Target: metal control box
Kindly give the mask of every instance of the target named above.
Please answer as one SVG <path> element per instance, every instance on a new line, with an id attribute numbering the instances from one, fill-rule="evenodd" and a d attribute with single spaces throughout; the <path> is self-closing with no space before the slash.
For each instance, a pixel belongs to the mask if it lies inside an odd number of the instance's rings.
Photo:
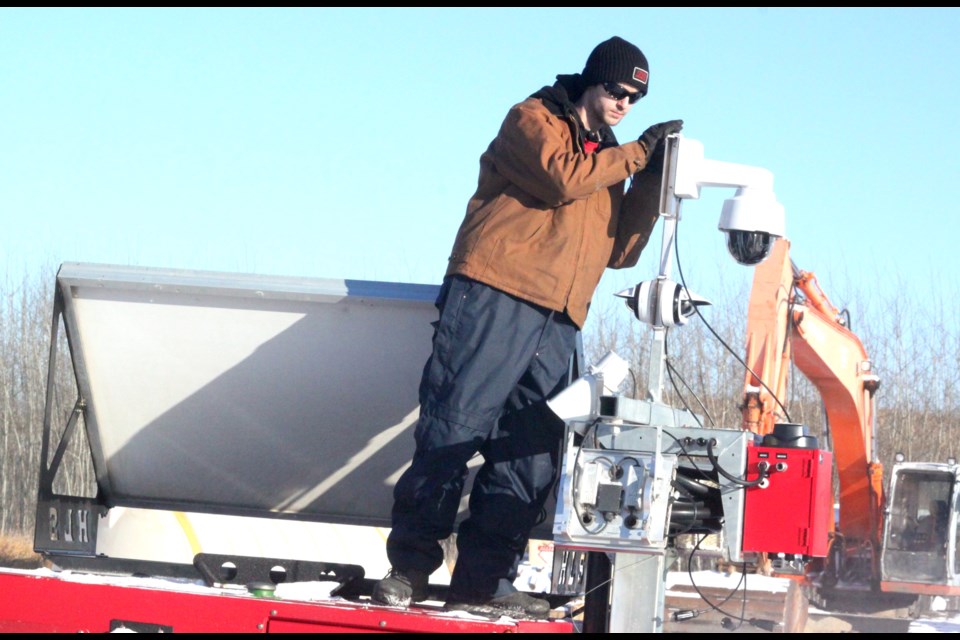
<path id="1" fill-rule="evenodd" d="M 744 511 L 743 551 L 792 554 L 813 557 L 825 557 L 827 553 L 832 497 L 832 453 L 823 450 L 782 447 L 753 446 L 747 449 L 747 481 L 754 481 L 760 478 L 762 467 L 766 467 L 767 478 L 758 485 L 747 488 Z"/>
<path id="2" fill-rule="evenodd" d="M 554 526 L 554 541 L 561 546 L 574 549 L 623 551 L 645 553 L 662 553 L 667 543 L 671 487 L 677 464 L 677 456 L 656 451 L 617 451 L 584 448 L 580 450 L 568 449 L 565 459 L 565 472 L 562 478 Z"/>

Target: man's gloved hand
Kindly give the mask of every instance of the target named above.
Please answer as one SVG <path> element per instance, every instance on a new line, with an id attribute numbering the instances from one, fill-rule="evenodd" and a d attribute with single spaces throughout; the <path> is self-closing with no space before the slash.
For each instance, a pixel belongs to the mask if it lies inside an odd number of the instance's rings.
<path id="1" fill-rule="evenodd" d="M 665 156 L 665 144 L 657 144 L 654 151 L 650 154 L 648 156 L 646 164 L 643 170 L 659 174 L 662 174 Z"/>
<path id="2" fill-rule="evenodd" d="M 682 130 L 683 120 L 672 120 L 648 127 L 638 139 L 645 147 L 647 151 L 648 158 L 652 155 L 657 147 L 659 142 L 670 134 L 677 133 Z"/>

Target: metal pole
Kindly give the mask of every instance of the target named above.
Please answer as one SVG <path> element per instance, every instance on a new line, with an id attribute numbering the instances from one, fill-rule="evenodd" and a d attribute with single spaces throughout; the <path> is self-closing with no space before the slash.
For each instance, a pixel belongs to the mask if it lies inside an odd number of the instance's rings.
<path id="1" fill-rule="evenodd" d="M 611 561 L 606 552 L 596 551 L 587 552 L 583 626 L 582 633 L 604 633 L 608 630 L 610 611 L 610 591 Z"/>
<path id="2" fill-rule="evenodd" d="M 611 580 L 609 632 L 660 633 L 663 629 L 666 573 L 676 559 L 676 554 L 668 548 L 663 555 L 643 555 L 620 553 L 615 555 Z M 664 142 L 667 146 L 665 156 L 666 175 L 661 190 L 661 215 L 664 221 L 658 284 L 670 278 L 677 223 L 680 218 L 681 199 L 675 196 L 674 187 L 676 172 L 678 140 L 670 139 Z M 667 328 L 661 325 L 657 316 L 652 336 L 648 377 L 647 401 L 662 403 L 665 380 Z"/>

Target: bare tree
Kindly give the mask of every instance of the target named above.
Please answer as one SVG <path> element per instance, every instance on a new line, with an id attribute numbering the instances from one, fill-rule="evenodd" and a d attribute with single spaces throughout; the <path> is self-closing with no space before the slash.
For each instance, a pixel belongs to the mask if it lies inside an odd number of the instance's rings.
<path id="1" fill-rule="evenodd" d="M 0 535 L 31 533 L 34 525 L 44 415 L 46 403 L 55 275 L 54 268 L 44 268 L 34 277 L 26 276 L 19 284 L 6 279 L 0 291 L 0 422 Z M 93 468 L 82 428 L 65 453 L 64 467 L 71 472 L 59 475 L 54 490 L 69 495 L 93 495 Z M 72 411 L 77 393 L 66 340 L 61 330 L 57 344 L 59 367 L 54 371 L 51 421 L 56 438 Z"/>

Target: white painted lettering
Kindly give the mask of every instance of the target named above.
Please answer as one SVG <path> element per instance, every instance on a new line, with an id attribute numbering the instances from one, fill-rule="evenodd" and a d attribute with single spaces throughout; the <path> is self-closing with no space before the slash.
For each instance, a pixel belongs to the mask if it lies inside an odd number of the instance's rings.
<path id="1" fill-rule="evenodd" d="M 52 541 L 59 541 L 58 528 L 58 513 L 55 507 L 49 507 L 49 539 Z"/>

